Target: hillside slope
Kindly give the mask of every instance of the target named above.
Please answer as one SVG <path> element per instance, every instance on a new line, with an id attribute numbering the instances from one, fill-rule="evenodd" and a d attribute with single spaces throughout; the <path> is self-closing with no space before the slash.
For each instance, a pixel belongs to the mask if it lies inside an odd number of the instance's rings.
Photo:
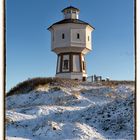
<path id="1" fill-rule="evenodd" d="M 6 97 L 6 136 L 7 140 L 67 140 L 94 140 L 119 139 L 134 140 L 134 87 L 128 84 L 122 85 L 113 86 L 113 87 L 101 85 L 84 83 L 81 83 L 75 87 L 50 86 L 41 86 L 27 93 L 23 94 L 17 94 L 10 96 Z"/>

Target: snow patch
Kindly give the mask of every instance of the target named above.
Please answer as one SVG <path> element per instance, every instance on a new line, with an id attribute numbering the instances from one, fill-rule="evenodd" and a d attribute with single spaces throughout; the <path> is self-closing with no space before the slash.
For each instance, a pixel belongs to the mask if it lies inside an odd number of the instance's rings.
<path id="1" fill-rule="evenodd" d="M 83 83 L 77 87 L 61 88 L 38 87 L 36 90 L 32 91 L 27 94 L 22 94 L 10 96 L 6 97 L 6 108 L 7 106 L 6 115 L 7 120 L 6 127 L 6 139 L 9 140 L 37 140 L 39 139 L 44 140 L 48 139 L 55 140 L 100 140 L 113 139 L 134 140 L 134 88 L 129 85 L 121 85 L 114 87 L 90 85 L 87 83 L 83 84 Z"/>

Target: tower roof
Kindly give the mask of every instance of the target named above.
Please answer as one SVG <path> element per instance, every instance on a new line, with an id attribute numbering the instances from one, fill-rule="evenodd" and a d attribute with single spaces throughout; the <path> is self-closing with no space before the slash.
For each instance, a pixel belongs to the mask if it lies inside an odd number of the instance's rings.
<path id="1" fill-rule="evenodd" d="M 65 8 L 61 11 L 63 12 L 67 10 L 75 10 L 79 12 L 80 10 L 79 9 L 72 6 L 70 6 Z"/>
<path id="2" fill-rule="evenodd" d="M 48 28 L 49 30 L 52 26 L 56 25 L 63 24 L 71 23 L 80 24 L 89 25 L 91 28 L 96 29 L 88 23 L 78 19 L 65 19 L 63 20 L 62 20 L 58 22 L 55 23 Z"/>
<path id="3" fill-rule="evenodd" d="M 78 15 L 80 10 L 79 9 L 72 6 L 70 6 L 65 8 L 61 11 L 64 13 L 64 19 L 55 23 L 51 25 L 48 29 L 51 29 L 54 25 L 65 24 L 71 23 L 78 24 L 89 25 L 91 28 L 96 29 L 88 23 L 78 19 Z"/>

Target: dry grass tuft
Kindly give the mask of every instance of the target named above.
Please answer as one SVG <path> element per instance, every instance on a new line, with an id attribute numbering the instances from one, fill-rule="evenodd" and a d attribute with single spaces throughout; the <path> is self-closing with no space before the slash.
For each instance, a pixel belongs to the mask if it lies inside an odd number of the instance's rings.
<path id="1" fill-rule="evenodd" d="M 128 85 L 126 84 L 134 85 L 136 83 L 133 81 L 117 81 L 113 80 L 115 81 L 104 81 L 100 82 L 102 83 L 102 85 L 111 87 L 112 88 L 113 88 L 119 85 Z"/>
<path id="2" fill-rule="evenodd" d="M 73 91 L 73 94 L 72 94 L 74 98 L 78 99 L 80 96 L 80 92 L 78 91 Z"/>
<path id="3" fill-rule="evenodd" d="M 107 92 L 106 97 L 109 97 L 115 99 L 117 97 L 113 94 L 115 93 L 110 92 L 112 93 L 108 93 Z"/>
<path id="4" fill-rule="evenodd" d="M 49 88 L 49 91 L 54 92 L 52 91 L 57 91 L 61 90 L 61 87 L 57 86 L 53 86 Z"/>
<path id="5" fill-rule="evenodd" d="M 87 91 L 87 89 L 83 88 L 82 89 L 78 91 L 81 93 L 83 93 Z"/>
<path id="6" fill-rule="evenodd" d="M 11 121 L 13 120 L 8 117 L 5 118 L 5 123 L 8 124 L 8 123 L 13 122 Z"/>

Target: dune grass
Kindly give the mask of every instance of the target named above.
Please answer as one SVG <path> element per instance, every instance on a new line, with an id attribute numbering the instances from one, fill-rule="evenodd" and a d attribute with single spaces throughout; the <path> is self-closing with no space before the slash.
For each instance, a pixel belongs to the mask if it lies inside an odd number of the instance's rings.
<path id="1" fill-rule="evenodd" d="M 59 78 L 47 77 L 39 77 L 35 78 L 29 79 L 19 83 L 14 87 L 9 90 L 6 95 L 7 96 L 9 96 L 17 94 L 24 94 L 34 90 L 39 86 L 43 86 L 47 84 L 51 86 L 60 87 L 74 87 L 78 85 L 80 81 L 76 80 L 66 79 Z"/>

